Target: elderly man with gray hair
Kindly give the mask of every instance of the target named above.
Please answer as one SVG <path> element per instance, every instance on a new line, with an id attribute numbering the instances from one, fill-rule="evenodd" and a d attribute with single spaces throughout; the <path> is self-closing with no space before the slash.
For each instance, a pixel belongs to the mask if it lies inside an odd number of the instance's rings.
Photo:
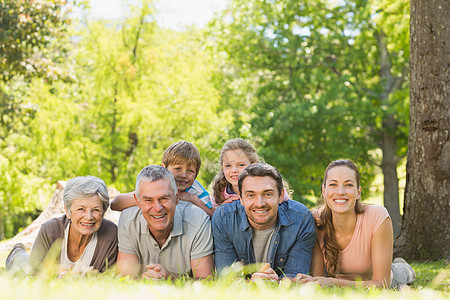
<path id="1" fill-rule="evenodd" d="M 103 218 L 104 214 L 109 206 L 109 197 L 106 185 L 102 179 L 92 176 L 79 176 L 67 181 L 63 197 L 64 206 L 66 214 L 48 221 L 41 226 L 29 258 L 29 265 L 32 270 L 37 270 L 53 246 L 60 245 L 61 249 L 56 259 L 61 274 L 71 270 L 75 272 L 84 273 L 93 269 L 103 272 L 116 262 L 118 241 L 117 236 L 117 226 L 112 222 Z M 25 268 L 25 263 L 28 259 L 24 246 L 20 243 L 15 245 L 7 259 L 6 266 L 7 270 L 17 271 Z M 62 243 L 56 243 L 59 239 Z"/>
<path id="2" fill-rule="evenodd" d="M 204 211 L 188 202 L 179 201 L 178 188 L 172 173 L 162 166 L 152 165 L 142 169 L 137 178 L 134 198 L 139 206 L 129 207 L 123 211 L 119 220 L 119 250 L 117 264 L 117 269 L 120 274 L 126 276 L 147 278 L 156 280 L 172 278 L 176 278 L 182 275 L 190 275 L 197 279 L 206 278 L 212 275 L 214 265 L 213 258 L 213 242 L 210 219 Z"/>

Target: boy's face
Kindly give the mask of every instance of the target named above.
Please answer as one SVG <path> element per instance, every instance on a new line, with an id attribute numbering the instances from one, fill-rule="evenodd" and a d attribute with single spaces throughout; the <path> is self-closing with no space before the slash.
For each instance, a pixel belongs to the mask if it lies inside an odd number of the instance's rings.
<path id="1" fill-rule="evenodd" d="M 196 177 L 196 166 L 192 164 L 179 164 L 166 166 L 165 164 L 162 164 L 162 166 L 167 168 L 173 175 L 177 184 L 177 186 L 180 191 L 184 191 L 188 188 L 192 186 Z"/>

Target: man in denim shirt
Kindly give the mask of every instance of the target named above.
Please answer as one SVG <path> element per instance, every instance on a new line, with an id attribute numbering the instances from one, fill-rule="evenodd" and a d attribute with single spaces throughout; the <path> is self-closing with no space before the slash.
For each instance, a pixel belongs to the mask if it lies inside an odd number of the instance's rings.
<path id="1" fill-rule="evenodd" d="M 238 184 L 241 200 L 219 206 L 213 215 L 212 222 L 215 250 L 215 264 L 219 273 L 226 267 L 231 265 L 235 262 L 240 261 L 245 264 L 266 263 L 266 267 L 252 274 L 252 280 L 258 277 L 264 279 L 275 281 L 284 276 L 293 279 L 299 273 L 307 274 L 310 269 L 312 252 L 315 242 L 316 233 L 314 220 L 309 210 L 301 203 L 291 200 L 282 202 L 284 192 L 282 178 L 278 170 L 273 166 L 262 163 L 256 163 L 249 166 L 243 171 L 239 178 Z"/>

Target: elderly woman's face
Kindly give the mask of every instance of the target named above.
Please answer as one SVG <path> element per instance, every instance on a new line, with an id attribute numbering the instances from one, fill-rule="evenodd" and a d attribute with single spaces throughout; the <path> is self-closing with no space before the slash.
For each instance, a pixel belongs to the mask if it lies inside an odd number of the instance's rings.
<path id="1" fill-rule="evenodd" d="M 102 202 L 96 194 L 92 196 L 87 198 L 79 199 L 74 200 L 71 207 L 71 216 L 67 216 L 72 220 L 71 229 L 75 231 L 75 232 L 84 236 L 91 235 L 99 229 L 102 222 L 103 216 L 104 214 Z"/>

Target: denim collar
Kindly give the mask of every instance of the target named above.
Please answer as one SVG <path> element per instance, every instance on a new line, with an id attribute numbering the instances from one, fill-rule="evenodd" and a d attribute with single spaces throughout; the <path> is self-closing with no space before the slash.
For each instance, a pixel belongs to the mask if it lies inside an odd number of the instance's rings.
<path id="1" fill-rule="evenodd" d="M 277 230 L 278 230 L 280 226 L 288 226 L 292 224 L 293 222 L 291 218 L 289 217 L 288 212 L 288 202 L 294 200 L 290 200 L 286 202 L 279 203 L 279 209 L 278 207 Z M 251 228 L 244 208 L 245 207 L 240 204 L 236 204 L 238 205 L 238 212 L 239 230 L 242 231 L 250 230 Z M 239 201 L 234 201 L 237 202 Z"/>

